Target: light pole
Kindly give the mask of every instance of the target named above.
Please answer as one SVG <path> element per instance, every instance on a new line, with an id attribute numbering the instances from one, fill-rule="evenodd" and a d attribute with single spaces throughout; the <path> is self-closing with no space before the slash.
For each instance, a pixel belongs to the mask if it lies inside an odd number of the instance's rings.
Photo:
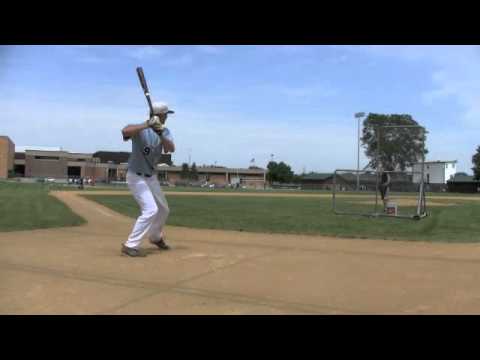
<path id="1" fill-rule="evenodd" d="M 364 117 L 366 113 L 362 112 L 358 112 L 360 113 L 355 113 L 355 118 L 357 118 L 358 122 L 358 136 L 357 141 L 358 145 L 357 150 L 357 184 L 356 188 L 358 192 L 359 190 L 359 175 L 360 165 L 359 161 L 360 147 L 360 119 Z"/>

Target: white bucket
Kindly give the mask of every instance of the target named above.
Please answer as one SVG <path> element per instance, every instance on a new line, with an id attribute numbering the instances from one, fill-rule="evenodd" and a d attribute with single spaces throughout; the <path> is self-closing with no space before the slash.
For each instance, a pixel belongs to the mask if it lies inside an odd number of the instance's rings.
<path id="1" fill-rule="evenodd" d="M 387 215 L 396 216 L 397 214 L 397 203 L 393 202 L 387 202 L 386 207 L 386 211 Z"/>

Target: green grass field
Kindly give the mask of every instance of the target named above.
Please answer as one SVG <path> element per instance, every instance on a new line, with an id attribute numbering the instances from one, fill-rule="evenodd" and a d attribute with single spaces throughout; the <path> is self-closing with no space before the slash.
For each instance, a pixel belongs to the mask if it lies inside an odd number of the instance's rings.
<path id="1" fill-rule="evenodd" d="M 24 184 L 5 182 L 0 182 L 0 232 L 8 231 L 27 230 L 56 227 L 73 226 L 85 223 L 85 220 L 72 212 L 65 204 L 53 197 L 48 195 L 49 186 L 42 184 Z"/>
<path id="2" fill-rule="evenodd" d="M 331 195 L 333 190 L 309 190 L 287 189 L 242 189 L 220 188 L 210 189 L 212 188 L 188 187 L 181 187 L 183 186 L 174 187 L 162 186 L 162 190 L 167 193 L 170 192 L 191 192 L 214 193 L 218 192 L 221 193 L 250 193 L 254 194 L 257 193 L 280 194 L 322 194 Z M 129 191 L 128 187 L 119 185 L 115 186 L 102 185 L 98 185 L 94 187 L 85 187 L 85 191 L 103 191 L 107 190 L 122 191 Z M 451 193 L 447 192 L 443 193 L 436 192 L 434 193 L 426 193 L 426 196 L 445 197 L 475 197 L 480 198 L 480 194 L 471 194 Z M 67 190 L 78 191 L 78 186 L 67 186 L 53 185 L 52 190 Z M 358 192 L 354 191 L 345 191 L 347 192 L 336 193 L 343 195 L 358 195 Z M 392 195 L 403 195 L 403 193 L 392 192 Z"/>
<path id="3" fill-rule="evenodd" d="M 371 218 L 356 216 L 334 215 L 330 198 L 292 198 L 270 197 L 228 197 L 180 196 L 170 195 L 166 192 L 171 211 L 168 224 L 178 226 L 201 228 L 235 230 L 253 232 L 311 234 L 357 238 L 391 239 L 436 242 L 480 242 L 480 204 L 474 201 L 456 200 L 454 206 L 429 207 L 429 217 L 419 221 L 387 218 Z M 126 196 L 84 195 L 89 199 L 96 201 L 114 210 L 131 217 L 138 217 L 139 209 L 131 195 Z M 437 204 L 448 200 L 436 199 Z M 352 199 L 353 204 L 359 199 Z"/>
<path id="4" fill-rule="evenodd" d="M 332 190 L 310 190 L 288 189 L 250 189 L 212 188 L 190 187 L 185 187 L 181 186 L 175 187 L 162 186 L 163 192 L 191 192 L 214 193 L 218 192 L 223 193 L 250 193 L 289 194 L 321 194 L 332 195 Z M 126 185 L 118 185 L 98 184 L 95 186 L 85 186 L 84 191 L 130 191 Z M 49 184 L 43 183 L 39 183 L 35 185 L 43 186 L 52 191 L 58 190 L 61 191 L 79 191 L 78 185 L 74 185 L 54 183 Z M 443 193 L 436 192 L 434 193 L 427 193 L 427 196 L 433 196 L 438 197 L 442 196 L 449 197 L 475 197 L 480 198 L 480 194 L 471 194 L 451 193 L 447 192 Z M 337 192 L 337 194 L 346 195 L 358 195 L 358 192 L 352 191 L 347 191 L 345 192 Z M 0 183 L 15 184 L 19 184 L 11 180 L 0 182 Z M 398 193 L 392 192 L 392 195 L 402 195 L 402 193 Z"/>
<path id="5" fill-rule="evenodd" d="M 274 233 L 318 234 L 330 236 L 448 242 L 480 242 L 480 203 L 475 201 L 442 199 L 442 197 L 466 197 L 478 199 L 479 195 L 455 194 L 450 193 L 434 194 L 436 203 L 455 202 L 454 206 L 429 207 L 429 217 L 420 221 L 415 221 L 385 218 L 374 219 L 363 217 L 333 215 L 331 198 L 311 198 L 259 197 L 252 196 L 232 197 L 177 196 L 167 194 L 171 191 L 265 193 L 331 194 L 327 191 L 272 190 L 268 191 L 256 190 L 210 189 L 177 187 L 165 189 L 171 209 L 169 224 L 178 226 Z M 0 182 L 0 231 L 9 231 L 80 225 L 86 221 L 76 215 L 61 202 L 47 194 L 49 190 L 78 190 L 75 186 L 67 187 L 56 184 L 23 184 L 11 182 Z M 127 191 L 124 196 L 87 195 L 90 191 L 95 192 L 101 190 L 121 190 L 121 187 L 98 187 L 85 189 L 85 196 L 128 216 L 137 217 L 139 213 L 138 206 Z M 352 208 L 362 209 L 362 198 L 351 198 L 346 201 L 342 200 L 341 205 L 349 204 Z M 403 207 L 402 212 L 414 209 Z"/>

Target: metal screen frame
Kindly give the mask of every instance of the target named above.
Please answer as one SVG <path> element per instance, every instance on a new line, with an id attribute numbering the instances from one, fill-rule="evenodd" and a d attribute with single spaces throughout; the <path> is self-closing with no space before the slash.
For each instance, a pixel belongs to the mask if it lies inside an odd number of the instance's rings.
<path id="1" fill-rule="evenodd" d="M 375 209 L 373 213 L 360 213 L 339 211 L 336 206 L 336 202 L 337 172 L 344 172 L 357 173 L 357 179 L 360 175 L 360 172 L 366 171 L 364 170 L 336 169 L 334 173 L 333 181 L 332 204 L 334 213 L 338 215 L 364 216 L 371 217 L 384 217 L 404 219 L 410 219 L 419 220 L 428 216 L 425 193 L 425 141 L 423 136 L 422 138 L 422 148 L 421 171 L 412 171 L 411 174 L 421 174 L 419 185 L 419 191 L 417 199 L 417 208 L 414 215 L 391 215 L 378 212 L 379 175 L 378 166 L 378 162 L 380 150 L 380 130 L 384 128 L 415 128 L 422 129 L 424 135 L 426 131 L 424 127 L 417 125 L 391 125 L 387 126 L 375 126 L 375 132 L 377 140 L 377 150 L 376 155 L 377 165 L 377 169 L 375 169 L 376 177 L 375 200 Z M 388 171 L 384 171 L 388 173 L 403 173 L 405 172 Z"/>

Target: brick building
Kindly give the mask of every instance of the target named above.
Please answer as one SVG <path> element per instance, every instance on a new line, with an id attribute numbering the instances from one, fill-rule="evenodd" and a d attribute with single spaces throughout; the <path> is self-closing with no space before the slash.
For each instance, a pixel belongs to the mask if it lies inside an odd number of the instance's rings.
<path id="1" fill-rule="evenodd" d="M 72 153 L 61 150 L 50 150 L 28 149 L 23 152 L 16 152 L 14 162 L 15 176 L 19 177 L 36 178 L 48 178 L 61 179 L 87 177 L 96 178 L 102 181 L 105 177 L 105 168 L 104 164 L 100 164 L 99 160 L 90 154 L 76 153 Z"/>
<path id="2" fill-rule="evenodd" d="M 213 184 L 217 186 L 239 185 L 244 186 L 249 188 L 264 189 L 266 184 L 266 170 L 261 168 L 249 169 L 218 167 L 201 166 L 197 168 L 198 179 L 196 183 L 204 183 Z M 159 166 L 159 178 L 164 181 L 174 184 L 179 184 L 192 182 L 181 178 L 182 167 L 178 166 Z"/>
<path id="3" fill-rule="evenodd" d="M 5 179 L 8 178 L 9 172 L 14 169 L 14 161 L 15 145 L 8 136 L 0 136 L 0 180 L 1 178 Z"/>
<path id="4" fill-rule="evenodd" d="M 57 148 L 25 147 L 19 148 L 15 153 L 15 147 L 12 141 L 6 136 L 0 136 L 0 177 L 7 178 L 9 171 L 13 170 L 16 177 L 39 179 L 52 178 L 56 180 L 65 182 L 69 179 L 82 178 L 88 178 L 95 182 L 109 183 L 113 181 L 125 182 L 130 152 L 119 152 L 99 151 L 92 154 L 70 152 Z M 236 185 L 261 189 L 265 188 L 266 170 L 259 168 L 241 169 L 221 167 L 204 167 L 197 167 L 198 178 L 197 183 L 206 183 L 221 186 Z M 163 154 L 158 169 L 159 179 L 173 184 L 191 183 L 191 181 L 182 178 L 181 173 L 182 167 L 173 166 L 170 154 Z"/>
<path id="5" fill-rule="evenodd" d="M 301 188 L 305 190 L 330 190 L 333 185 L 333 180 L 334 174 L 330 173 L 310 173 L 312 174 L 305 175 L 301 178 L 300 182 L 301 184 Z"/>
<path id="6" fill-rule="evenodd" d="M 125 181 L 127 169 L 127 164 L 130 153 L 126 152 L 112 152 L 100 151 L 93 154 L 81 153 L 73 153 L 61 150 L 56 150 L 28 149 L 24 151 L 15 152 L 14 159 L 14 166 L 15 176 L 19 177 L 34 178 L 51 178 L 59 180 L 65 180 L 75 178 L 89 178 L 96 182 Z M 163 155 L 163 161 L 166 163 L 171 163 L 171 155 Z"/>

